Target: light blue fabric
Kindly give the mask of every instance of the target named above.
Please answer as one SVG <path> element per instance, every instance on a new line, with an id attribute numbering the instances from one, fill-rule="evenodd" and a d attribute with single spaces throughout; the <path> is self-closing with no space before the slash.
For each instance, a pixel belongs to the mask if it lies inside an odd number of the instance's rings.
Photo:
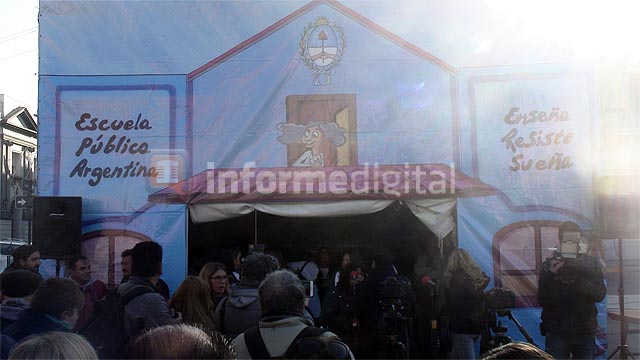
<path id="1" fill-rule="evenodd" d="M 479 340 L 480 336 L 479 334 L 465 334 L 450 332 L 451 339 L 452 345 L 452 358 L 457 359 L 476 359 L 478 356 L 476 350 L 476 342 Z"/>

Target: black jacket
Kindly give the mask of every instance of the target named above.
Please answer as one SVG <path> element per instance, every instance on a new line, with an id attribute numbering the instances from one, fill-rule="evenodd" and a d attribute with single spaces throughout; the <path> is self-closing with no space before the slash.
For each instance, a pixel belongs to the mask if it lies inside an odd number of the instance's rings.
<path id="1" fill-rule="evenodd" d="M 597 309 L 595 304 L 603 300 L 606 294 L 606 289 L 602 270 L 596 259 L 584 254 L 574 265 L 566 264 L 562 267 L 572 267 L 575 274 L 570 276 L 571 280 L 567 281 L 567 276 L 563 279 L 563 272 L 559 270 L 559 274 L 553 274 L 549 269 L 549 258 L 544 264 L 539 278 L 538 297 L 539 302 L 542 307 L 542 317 L 541 331 L 543 335 L 547 333 L 562 334 L 594 334 L 597 327 Z"/>
<path id="2" fill-rule="evenodd" d="M 484 304 L 484 287 L 478 288 L 474 285 L 470 277 L 463 272 L 459 271 L 452 275 L 447 293 L 447 310 L 450 320 L 450 330 L 456 333 L 467 334 L 480 334 L 485 324 L 486 316 L 486 312 Z"/>
<path id="3" fill-rule="evenodd" d="M 325 295 L 322 307 L 322 323 L 328 327 L 333 332 L 339 336 L 347 344 L 352 345 L 356 328 L 354 325 L 355 318 L 354 305 L 354 299 L 353 295 L 348 294 L 337 288 L 333 288 Z"/>

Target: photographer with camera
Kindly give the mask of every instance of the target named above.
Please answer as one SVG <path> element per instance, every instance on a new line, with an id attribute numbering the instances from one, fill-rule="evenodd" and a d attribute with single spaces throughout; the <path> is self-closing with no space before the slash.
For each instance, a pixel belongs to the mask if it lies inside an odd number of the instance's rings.
<path id="1" fill-rule="evenodd" d="M 568 221 L 561 224 L 558 234 L 560 242 L 557 250 L 544 263 L 539 278 L 538 297 L 542 310 L 542 322 L 540 327 L 542 335 L 546 337 L 545 342 L 546 351 L 558 359 L 568 359 L 571 354 L 574 359 L 593 359 L 595 352 L 595 332 L 598 325 L 596 303 L 602 301 L 606 294 L 606 290 L 603 278 L 603 272 L 597 260 L 593 257 L 579 252 L 580 228 L 576 223 Z"/>
<path id="2" fill-rule="evenodd" d="M 394 329 L 396 324 L 407 325 L 395 319 L 401 320 L 406 319 L 407 315 L 412 314 L 411 308 L 415 300 L 408 280 L 398 274 L 392 263 L 392 254 L 384 249 L 376 254 L 369 274 L 359 286 L 356 297 L 356 313 L 359 326 L 357 337 L 357 349 L 356 354 L 358 358 L 387 358 L 394 357 L 403 358 L 408 354 L 399 354 L 393 349 L 389 349 L 389 345 L 408 345 L 408 339 L 399 339 L 395 336 L 399 329 Z M 399 344 L 402 340 L 406 344 Z M 390 354 L 391 350 L 395 354 Z"/>
<path id="3" fill-rule="evenodd" d="M 479 339 L 486 322 L 486 310 L 483 302 L 485 289 L 489 282 L 489 278 L 482 271 L 466 250 L 459 248 L 453 251 L 449 257 L 443 279 L 447 297 L 446 312 L 449 318 L 450 338 L 452 345 L 452 356 L 456 359 L 477 359 L 475 344 Z"/>

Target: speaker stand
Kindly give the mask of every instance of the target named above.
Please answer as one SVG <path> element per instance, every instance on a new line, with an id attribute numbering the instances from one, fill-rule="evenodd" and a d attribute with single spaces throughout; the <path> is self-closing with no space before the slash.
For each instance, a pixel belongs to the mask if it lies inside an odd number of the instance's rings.
<path id="1" fill-rule="evenodd" d="M 618 243 L 619 271 L 619 285 L 618 290 L 620 314 L 620 345 L 618 345 L 616 349 L 607 359 L 611 359 L 619 352 L 618 360 L 619 359 L 627 360 L 628 358 L 635 359 L 630 351 L 626 342 L 627 340 L 628 325 L 625 317 L 624 300 L 624 293 L 623 280 L 624 278 L 622 244 L 622 238 L 617 238 Z"/>

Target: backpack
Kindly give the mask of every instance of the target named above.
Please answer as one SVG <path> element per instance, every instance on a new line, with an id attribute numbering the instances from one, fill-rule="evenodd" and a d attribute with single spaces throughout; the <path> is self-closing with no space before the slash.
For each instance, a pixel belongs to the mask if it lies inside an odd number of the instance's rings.
<path id="1" fill-rule="evenodd" d="M 153 288 L 146 286 L 137 286 L 124 296 L 117 295 L 117 288 L 109 290 L 104 298 L 96 302 L 95 311 L 93 318 L 79 330 L 79 334 L 83 335 L 94 348 L 100 359 L 109 358 L 122 358 L 122 353 L 128 342 L 124 328 L 125 306 L 132 300 L 141 295 L 148 293 L 157 292 Z"/>
<path id="2" fill-rule="evenodd" d="M 297 270 L 293 272 L 298 276 L 298 278 L 302 281 L 306 281 L 308 280 L 302 273 L 305 268 L 309 263 L 309 261 L 305 261 L 304 264 Z"/>
<path id="3" fill-rule="evenodd" d="M 268 351 L 260 333 L 259 327 L 254 327 L 244 332 L 244 340 L 252 359 L 276 359 L 280 358 L 287 359 L 301 359 L 305 358 L 314 359 L 336 359 L 326 350 L 327 344 L 321 337 L 327 330 L 311 326 L 308 326 L 299 333 L 292 342 L 282 357 L 271 357 Z M 301 354 L 298 348 L 298 342 L 307 340 L 315 340 L 319 342 L 318 351 L 312 354 Z M 337 344 L 345 349 L 347 354 L 350 355 L 350 350 L 346 344 L 345 344 L 337 338 L 330 341 Z M 343 358 L 349 359 L 349 356 Z"/>

